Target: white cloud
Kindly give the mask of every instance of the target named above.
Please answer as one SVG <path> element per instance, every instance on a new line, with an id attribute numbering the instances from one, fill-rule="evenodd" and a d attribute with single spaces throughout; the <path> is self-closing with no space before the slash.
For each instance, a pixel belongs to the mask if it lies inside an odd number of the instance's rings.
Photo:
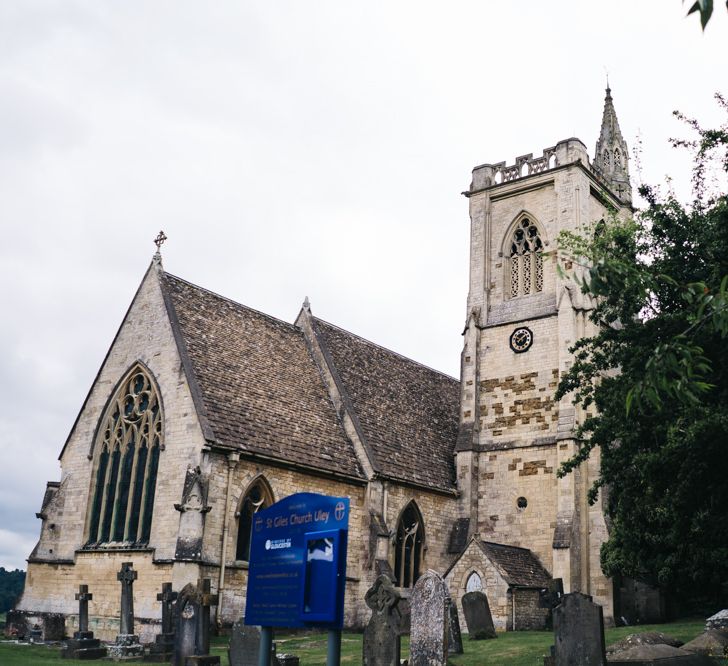
<path id="1" fill-rule="evenodd" d="M 0 4 L 0 303 L 0 461 L 11 479 L 0 500 L 0 528 L 17 536 L 13 548 L 31 548 L 46 479 L 59 479 L 56 457 L 152 253 L 151 241 L 161 227 L 171 238 L 163 250 L 167 270 L 290 322 L 307 294 L 317 315 L 441 370 L 457 375 L 467 286 L 468 212 L 463 196 L 475 164 L 509 160 L 576 134 L 592 149 L 601 119 L 605 66 L 609 71 L 617 111 L 628 143 L 642 135 L 644 178 L 653 183 L 669 171 L 682 183 L 689 164 L 667 147 L 666 138 L 682 131 L 669 113 L 676 107 L 709 121 L 717 116 L 711 95 L 724 81 L 727 14 L 719 9 L 704 36 L 697 21 L 659 0 L 574 3 L 407 2 L 353 5 L 332 0 L 316 2 L 130 2 L 32 0 Z"/>

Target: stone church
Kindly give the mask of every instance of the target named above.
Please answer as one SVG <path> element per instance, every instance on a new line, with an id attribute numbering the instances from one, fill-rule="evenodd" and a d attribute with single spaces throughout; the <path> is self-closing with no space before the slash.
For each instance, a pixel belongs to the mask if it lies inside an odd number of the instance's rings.
<path id="1" fill-rule="evenodd" d="M 60 614 L 70 635 L 77 623 L 75 593 L 81 583 L 89 585 L 91 628 L 99 637 L 111 639 L 118 633 L 120 565 L 130 560 L 139 574 L 133 593 L 138 632 L 147 641 L 159 630 L 160 606 L 156 595 L 167 580 L 177 590 L 201 577 L 210 578 L 220 601 L 213 610 L 219 627 L 230 626 L 244 611 L 251 528 L 255 512 L 294 492 L 313 492 L 350 497 L 351 510 L 346 591 L 346 624 L 357 628 L 369 619 L 363 596 L 378 574 L 386 571 L 405 592 L 425 569 L 433 569 L 445 576 L 454 600 L 473 588 L 487 593 L 497 627 L 508 630 L 541 627 L 547 614 L 538 599 L 552 578 L 562 578 L 565 591 L 589 592 L 612 618 L 616 586 L 601 573 L 598 551 L 608 532 L 600 503 L 588 505 L 587 490 L 599 471 L 597 455 L 563 480 L 556 477 L 558 466 L 575 452 L 574 428 L 586 416 L 566 399 L 558 403 L 552 398 L 560 375 L 570 364 L 572 343 L 593 331 L 588 298 L 557 274 L 555 250 L 559 231 L 575 230 L 609 216 L 632 214 L 627 152 L 608 88 L 594 160 L 580 139 L 566 139 L 534 156 L 475 167 L 468 192 L 471 219 L 470 270 L 460 382 L 316 317 L 307 301 L 293 323 L 278 320 L 165 272 L 158 251 L 146 273 L 60 453 L 61 479 L 48 483 L 40 513 L 40 539 L 28 559 L 27 583 L 12 618 L 29 622 Z"/>

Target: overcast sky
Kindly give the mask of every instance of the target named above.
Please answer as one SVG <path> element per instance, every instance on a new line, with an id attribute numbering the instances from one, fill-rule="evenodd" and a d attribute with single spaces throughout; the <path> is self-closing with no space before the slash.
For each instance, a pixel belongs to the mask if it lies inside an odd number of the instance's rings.
<path id="1" fill-rule="evenodd" d="M 23 568 L 40 530 L 39 511 L 46 481 L 61 478 L 57 455 L 153 253 L 152 240 L 161 228 L 170 236 L 163 249 L 165 270 L 290 322 L 307 294 L 315 315 L 457 377 L 467 287 L 468 211 L 464 196 L 473 166 L 542 150 L 571 135 L 583 139 L 591 154 L 599 131 L 607 69 L 622 130 L 631 148 L 642 142 L 642 180 L 654 183 L 673 173 L 679 192 L 687 178 L 687 160 L 668 147 L 667 138 L 684 132 L 670 114 L 676 108 L 710 123 L 719 117 L 712 93 L 726 89 L 728 20 L 721 2 L 705 34 L 679 0 L 410 2 L 280 1 L 251 2 L 4 0 L 0 3 L 0 414 L 0 566 Z"/>

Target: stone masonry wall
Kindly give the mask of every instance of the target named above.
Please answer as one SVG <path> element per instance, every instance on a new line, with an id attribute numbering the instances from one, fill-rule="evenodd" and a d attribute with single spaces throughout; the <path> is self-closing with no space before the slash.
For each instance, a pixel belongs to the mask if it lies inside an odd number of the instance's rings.
<path id="1" fill-rule="evenodd" d="M 484 555 L 479 546 L 472 541 L 457 563 L 448 574 L 446 578 L 451 598 L 456 602 L 460 619 L 462 633 L 467 633 L 467 628 L 461 602 L 463 596 L 466 592 L 467 581 L 472 573 L 477 573 L 481 578 L 483 590 L 488 599 L 490 609 L 496 629 L 503 630 L 508 630 L 512 629 L 511 601 L 507 583 L 496 569 Z"/>
<path id="2" fill-rule="evenodd" d="M 479 493 L 479 519 L 478 533 L 483 540 L 528 548 L 536 554 L 548 571 L 553 571 L 552 545 L 556 519 L 557 466 L 555 445 L 529 447 L 481 453 Z M 526 508 L 519 508 L 517 502 L 522 496 L 527 502 Z"/>
<path id="3" fill-rule="evenodd" d="M 136 552 L 77 552 L 86 542 L 87 505 L 95 470 L 94 441 L 97 425 L 119 382 L 134 363 L 141 362 L 146 365 L 155 381 L 161 397 L 164 423 L 163 450 L 160 455 L 149 547 L 154 550 L 154 560 L 171 560 L 174 556 L 180 515 L 173 506 L 180 500 L 187 467 L 200 464 L 202 447 L 204 442 L 165 308 L 156 270 L 152 268 L 147 274 L 92 388 L 61 458 L 61 483 L 45 521 L 54 525 L 52 541 L 45 537 L 50 531 L 44 528 L 41 540 L 30 562 L 25 590 L 17 606 L 18 610 L 47 611 L 75 614 L 77 610 L 74 594 L 79 583 L 88 583 L 94 596 L 90 613 L 105 618 L 118 616 L 118 595 L 116 575 L 122 561 L 138 562 L 146 567 L 134 589 L 140 600 L 134 611 L 141 617 L 159 617 L 156 594 L 162 582 L 169 579 L 169 567 L 151 565 L 152 554 Z M 98 581 L 104 584 L 93 590 Z"/>

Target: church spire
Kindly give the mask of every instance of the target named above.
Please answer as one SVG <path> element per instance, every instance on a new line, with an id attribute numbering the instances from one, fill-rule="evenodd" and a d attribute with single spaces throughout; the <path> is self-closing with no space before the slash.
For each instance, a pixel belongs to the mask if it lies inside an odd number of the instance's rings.
<path id="1" fill-rule="evenodd" d="M 607 182 L 613 192 L 624 204 L 631 204 L 632 198 L 632 192 L 629 178 L 627 145 L 621 133 L 611 94 L 611 89 L 607 83 L 602 122 L 600 135 L 596 144 L 594 165 Z"/>

